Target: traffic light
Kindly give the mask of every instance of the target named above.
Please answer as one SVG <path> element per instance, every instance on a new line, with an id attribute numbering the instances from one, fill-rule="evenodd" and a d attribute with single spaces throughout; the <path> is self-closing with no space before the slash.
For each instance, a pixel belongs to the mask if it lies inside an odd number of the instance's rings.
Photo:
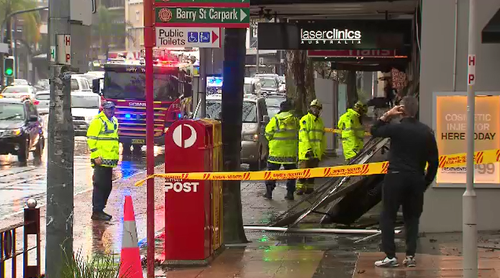
<path id="1" fill-rule="evenodd" d="M 14 75 L 15 66 L 15 62 L 13 57 L 5 57 L 4 60 L 4 75 L 7 77 L 13 77 Z"/>

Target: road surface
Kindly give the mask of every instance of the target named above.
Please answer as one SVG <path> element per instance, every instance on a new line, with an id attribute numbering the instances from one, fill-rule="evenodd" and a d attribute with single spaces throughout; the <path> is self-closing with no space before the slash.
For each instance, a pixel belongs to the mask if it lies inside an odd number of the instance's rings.
<path id="1" fill-rule="evenodd" d="M 47 159 L 47 148 L 45 148 L 41 163 L 35 163 L 31 154 L 27 166 L 20 167 L 16 155 L 0 156 L 0 220 L 21 212 L 26 202 L 29 198 L 35 198 L 41 206 L 45 203 L 46 195 Z M 75 137 L 74 178 L 74 191 L 76 195 L 86 191 L 92 190 L 92 169 L 90 165 L 89 152 L 86 143 L 86 137 Z M 145 171 L 145 152 L 143 152 L 142 157 L 135 157 L 124 160 L 122 156 L 119 166 L 114 171 L 114 179 L 128 177 L 140 171 Z M 155 164 L 158 165 L 164 162 L 164 147 L 155 147 Z"/>

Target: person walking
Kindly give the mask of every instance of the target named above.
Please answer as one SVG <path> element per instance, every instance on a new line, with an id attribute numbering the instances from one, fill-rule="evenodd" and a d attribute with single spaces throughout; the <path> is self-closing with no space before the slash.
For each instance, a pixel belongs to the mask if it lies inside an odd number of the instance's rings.
<path id="1" fill-rule="evenodd" d="M 265 135 L 269 143 L 268 169 L 271 171 L 275 170 L 279 170 L 282 165 L 285 170 L 297 169 L 297 163 L 298 134 L 299 126 L 298 120 L 291 111 L 293 106 L 290 101 L 285 101 L 280 104 L 280 112 L 274 116 L 265 128 Z M 287 181 L 287 192 L 285 199 L 290 200 L 294 200 L 294 194 L 296 187 L 296 179 L 291 179 Z M 270 180 L 266 182 L 266 192 L 264 197 L 268 199 L 272 199 L 272 193 L 276 186 L 276 181 Z"/>
<path id="2" fill-rule="evenodd" d="M 364 136 L 365 132 L 364 128 L 362 124 L 362 118 L 367 112 L 367 106 L 361 102 L 359 100 L 352 109 L 348 109 L 346 113 L 341 116 L 338 123 L 338 127 L 341 131 L 342 146 L 346 164 L 352 159 L 363 149 L 364 145 Z"/>
<path id="3" fill-rule="evenodd" d="M 322 104 L 316 99 L 311 102 L 308 114 L 301 118 L 300 122 L 299 139 L 299 168 L 304 169 L 318 167 L 319 163 L 325 154 L 326 148 L 326 140 L 324 128 L 324 124 L 320 116 Z M 297 195 L 310 194 L 314 191 L 314 178 L 310 178 L 308 179 L 299 179 L 297 186 Z"/>
<path id="4" fill-rule="evenodd" d="M 384 114 L 371 129 L 371 133 L 374 137 L 391 138 L 391 144 L 389 155 L 389 167 L 384 179 L 382 196 L 383 208 L 380 218 L 380 223 L 382 235 L 382 248 L 386 255 L 385 259 L 375 262 L 376 267 L 395 267 L 399 265 L 396 255 L 396 248 L 394 240 L 394 232 L 396 217 L 400 206 L 402 206 L 406 238 L 406 257 L 402 264 L 408 267 L 416 267 L 415 255 L 417 246 L 419 219 L 423 210 L 424 191 L 433 181 L 437 173 L 439 160 L 437 144 L 432 129 L 415 118 L 418 111 L 418 100 L 411 96 L 407 96 L 402 99 L 400 106 L 396 106 Z M 390 119 L 401 114 L 403 120 L 398 124 L 389 124 Z M 428 163 L 427 173 L 425 170 Z"/>
<path id="5" fill-rule="evenodd" d="M 104 212 L 106 204 L 112 190 L 112 174 L 113 168 L 117 166 L 119 158 L 118 125 L 118 120 L 114 117 L 115 109 L 115 103 L 108 101 L 103 104 L 103 111 L 92 120 L 87 131 L 87 141 L 90 151 L 91 164 L 94 169 L 93 180 L 93 193 L 92 200 L 93 212 L 91 218 L 93 220 L 98 220 L 107 221 L 111 220 L 112 216 Z"/>

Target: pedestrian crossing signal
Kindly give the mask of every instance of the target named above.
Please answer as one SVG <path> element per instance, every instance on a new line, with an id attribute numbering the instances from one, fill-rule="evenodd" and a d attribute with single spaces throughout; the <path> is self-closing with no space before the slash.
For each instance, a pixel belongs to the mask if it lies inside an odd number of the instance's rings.
<path id="1" fill-rule="evenodd" d="M 5 58 L 4 59 L 4 73 L 6 77 L 13 77 L 14 73 L 14 70 L 15 62 L 13 57 L 7 57 Z"/>

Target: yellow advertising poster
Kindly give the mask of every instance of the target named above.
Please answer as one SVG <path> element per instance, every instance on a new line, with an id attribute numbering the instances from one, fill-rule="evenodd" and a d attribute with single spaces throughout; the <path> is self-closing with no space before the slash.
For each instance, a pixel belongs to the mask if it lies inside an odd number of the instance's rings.
<path id="1" fill-rule="evenodd" d="M 436 138 L 440 155 L 444 155 L 458 153 L 466 152 L 467 105 L 467 96 L 437 96 L 436 133 Z M 500 126 L 500 96 L 476 96 L 475 115 L 475 151 L 491 150 L 500 148 L 500 140 L 499 136 Z M 475 183 L 482 184 L 496 184 L 500 183 L 500 174 L 499 163 L 493 163 L 495 164 L 475 165 Z M 438 184 L 461 184 L 466 182 L 466 167 L 452 167 L 439 169 L 436 182 Z"/>

